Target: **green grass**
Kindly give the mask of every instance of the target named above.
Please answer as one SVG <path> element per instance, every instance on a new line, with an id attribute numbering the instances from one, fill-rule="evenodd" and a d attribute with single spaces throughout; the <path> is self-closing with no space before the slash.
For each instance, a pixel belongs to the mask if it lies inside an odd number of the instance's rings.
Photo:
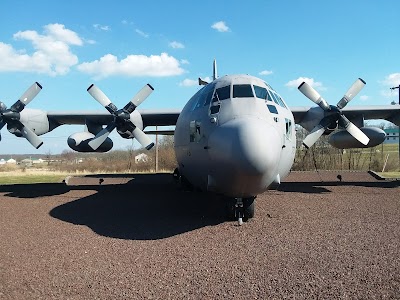
<path id="1" fill-rule="evenodd" d="M 0 173 L 0 185 L 17 184 L 26 184 L 47 183 L 61 183 L 66 177 L 66 175 L 54 174 L 26 174 L 26 175 L 22 173 L 18 175 L 10 175 L 4 176 L 4 175 Z"/>
<path id="2" fill-rule="evenodd" d="M 377 172 L 377 174 L 385 178 L 400 178 L 400 172 Z"/>

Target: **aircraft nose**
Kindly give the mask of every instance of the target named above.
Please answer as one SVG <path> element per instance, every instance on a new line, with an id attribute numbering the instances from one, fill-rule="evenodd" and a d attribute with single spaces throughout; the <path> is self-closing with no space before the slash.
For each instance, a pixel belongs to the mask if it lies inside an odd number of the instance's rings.
<path id="1" fill-rule="evenodd" d="M 209 138 L 209 152 L 210 158 L 215 165 L 234 173 L 247 174 L 251 176 L 272 175 L 276 174 L 280 158 L 282 146 L 281 138 L 276 129 L 264 121 L 259 119 L 239 118 L 230 121 L 216 128 Z"/>

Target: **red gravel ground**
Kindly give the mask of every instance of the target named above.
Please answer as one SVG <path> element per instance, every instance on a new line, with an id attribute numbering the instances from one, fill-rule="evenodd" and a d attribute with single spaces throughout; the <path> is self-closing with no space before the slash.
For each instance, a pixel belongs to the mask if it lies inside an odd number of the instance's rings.
<path id="1" fill-rule="evenodd" d="M 342 183 L 336 178 L 337 172 L 297 172 L 291 174 L 277 191 L 270 191 L 257 197 L 256 218 L 240 227 L 224 220 L 223 203 L 210 195 L 177 191 L 170 174 L 114 176 L 97 176 L 70 179 L 69 186 L 62 184 L 45 184 L 0 186 L 0 299 L 264 299 L 271 298 L 320 299 L 343 298 L 400 298 L 400 195 L 399 182 L 378 181 L 366 173 L 341 172 Z M 105 181 L 99 186 L 99 178 Z"/>

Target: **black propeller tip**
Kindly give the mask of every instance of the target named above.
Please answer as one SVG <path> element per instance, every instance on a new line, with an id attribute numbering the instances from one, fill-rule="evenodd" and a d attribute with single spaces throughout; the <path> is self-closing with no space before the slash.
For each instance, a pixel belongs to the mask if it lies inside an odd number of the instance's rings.
<path id="1" fill-rule="evenodd" d="M 146 84 L 151 88 L 154 92 L 154 88 L 149 84 Z"/>
<path id="2" fill-rule="evenodd" d="M 153 143 L 149 144 L 147 147 L 146 145 L 146 150 L 149 150 L 156 144 Z"/>
<path id="3" fill-rule="evenodd" d="M 36 149 L 40 148 L 43 144 L 43 142 L 41 142 L 36 148 Z"/>
<path id="4" fill-rule="evenodd" d="M 36 83 L 40 88 L 41 89 L 42 89 L 42 85 L 40 83 L 36 82 Z"/>
<path id="5" fill-rule="evenodd" d="M 303 84 L 304 86 L 305 82 L 302 82 L 298 87 L 299 90 L 302 86 Z"/>
<path id="6" fill-rule="evenodd" d="M 88 92 L 94 85 L 95 84 L 91 84 L 87 89 Z"/>
<path id="7" fill-rule="evenodd" d="M 360 80 L 365 84 L 367 83 L 361 78 L 358 79 Z"/>

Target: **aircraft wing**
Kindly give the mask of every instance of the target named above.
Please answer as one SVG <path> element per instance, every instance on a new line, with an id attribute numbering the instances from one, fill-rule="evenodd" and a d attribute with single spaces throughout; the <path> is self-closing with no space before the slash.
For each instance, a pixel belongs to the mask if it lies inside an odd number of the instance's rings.
<path id="1" fill-rule="evenodd" d="M 357 118 L 363 117 L 365 120 L 370 119 L 383 119 L 393 123 L 400 127 L 400 105 L 388 105 L 384 106 L 360 106 L 346 107 L 342 110 L 346 117 L 351 120 Z M 295 122 L 297 124 L 302 122 L 306 116 L 310 109 L 310 107 L 290 107 L 291 110 L 294 116 Z"/>
<path id="2" fill-rule="evenodd" d="M 113 119 L 113 117 L 110 113 L 102 111 L 48 111 L 47 116 L 50 122 L 57 126 L 61 125 L 72 124 L 80 124 L 84 125 L 88 121 L 94 124 L 105 125 L 110 123 Z M 142 116 L 143 122 L 144 127 L 149 126 L 171 126 L 175 125 L 181 111 L 180 109 L 162 109 L 158 110 L 138 110 Z"/>

